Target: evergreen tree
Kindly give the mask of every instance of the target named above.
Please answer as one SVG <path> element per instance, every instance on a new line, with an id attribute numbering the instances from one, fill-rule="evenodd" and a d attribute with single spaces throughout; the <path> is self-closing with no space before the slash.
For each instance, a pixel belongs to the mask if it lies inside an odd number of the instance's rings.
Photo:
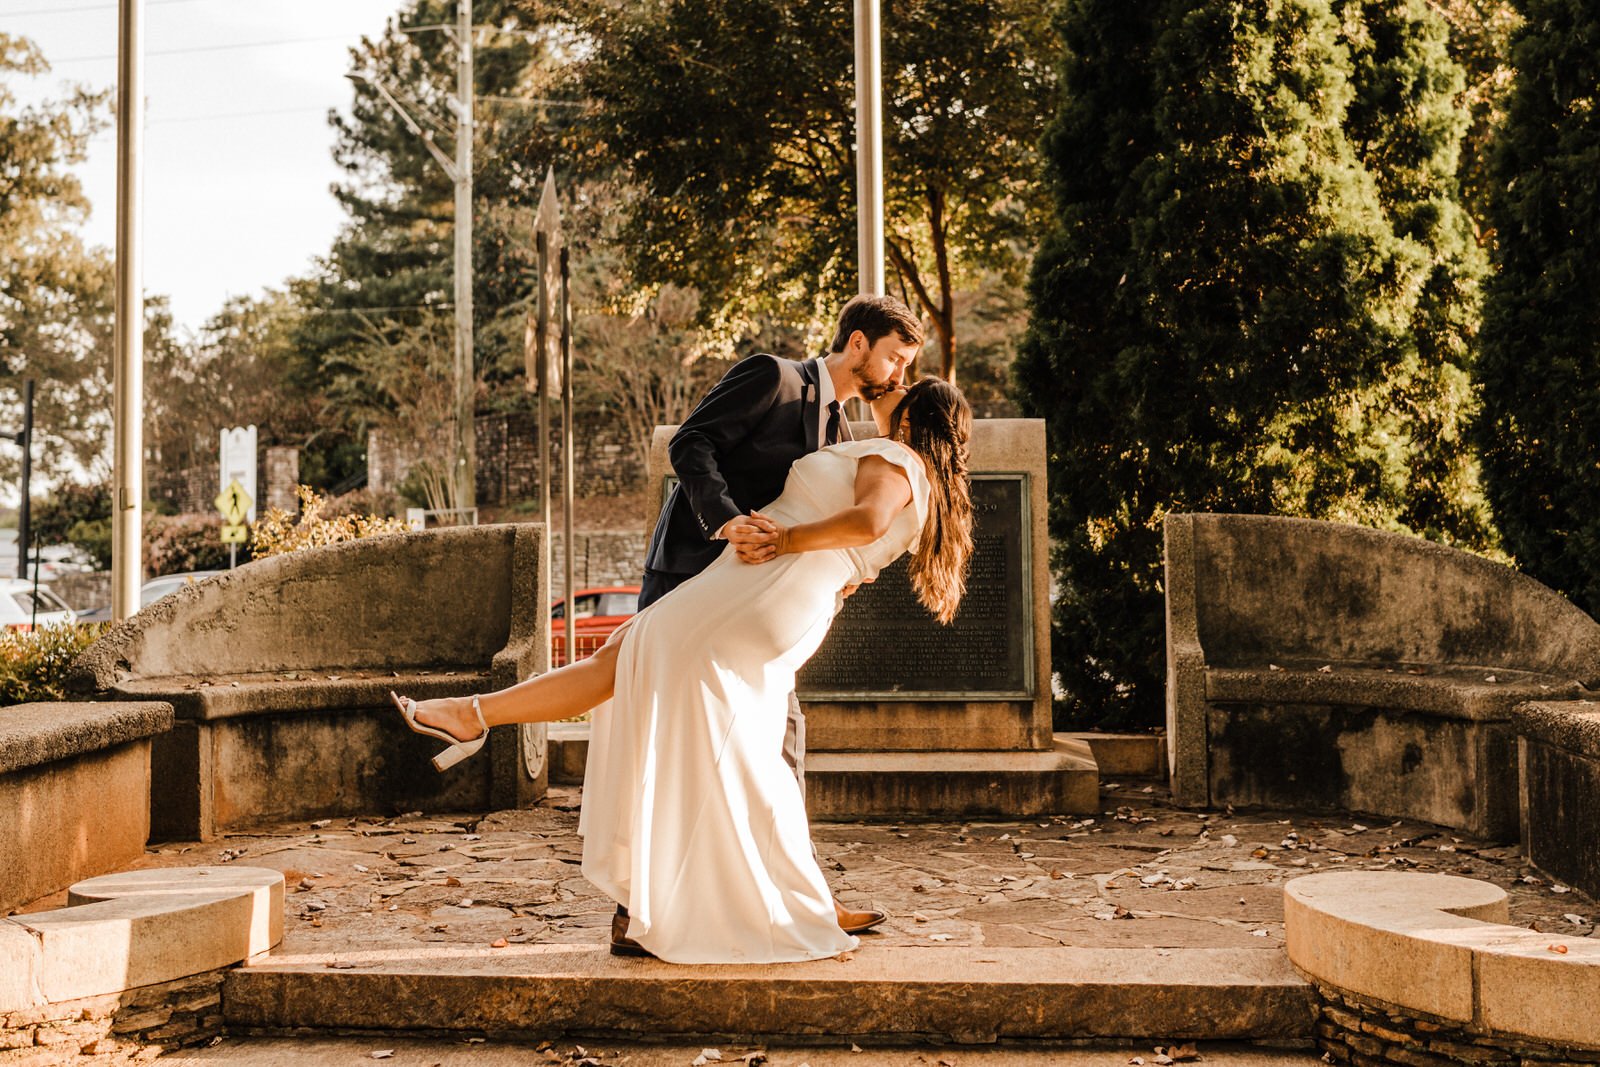
<path id="1" fill-rule="evenodd" d="M 1484 404 L 1475 432 L 1491 504 L 1505 544 L 1523 570 L 1564 593 L 1590 613 L 1600 612 L 1600 178 L 1600 9 L 1570 0 L 1523 0 L 1517 5 L 1526 19 L 1514 45 L 1513 64 L 1518 74 L 1492 160 L 1490 219 L 1497 234 L 1496 271 L 1487 289 L 1478 373 Z"/>
<path id="2" fill-rule="evenodd" d="M 1163 676 L 1162 516 L 1173 511 L 1253 512 L 1331 518 L 1389 527 L 1410 525 L 1468 539 L 1482 536 L 1465 472 L 1449 451 L 1463 398 L 1449 393 L 1471 329 L 1474 270 L 1452 208 L 1455 128 L 1435 115 L 1457 77 L 1421 4 L 1383 11 L 1325 0 L 1175 0 L 1147 7 L 1096 0 L 1066 0 L 1060 22 L 1065 47 L 1062 108 L 1046 140 L 1058 221 L 1035 260 L 1031 289 L 1035 315 L 1016 367 L 1017 397 L 1026 412 L 1049 420 L 1053 534 L 1059 583 L 1053 660 L 1072 699 L 1066 720 L 1150 724 L 1159 721 Z"/>

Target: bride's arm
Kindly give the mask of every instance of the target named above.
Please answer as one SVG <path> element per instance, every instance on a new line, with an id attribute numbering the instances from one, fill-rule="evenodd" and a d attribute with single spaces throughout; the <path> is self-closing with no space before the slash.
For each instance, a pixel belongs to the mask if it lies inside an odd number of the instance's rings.
<path id="1" fill-rule="evenodd" d="M 911 484 L 903 468 L 879 456 L 866 456 L 861 459 L 857 468 L 854 505 L 818 521 L 785 528 L 758 514 L 751 516 L 766 525 L 742 524 L 727 531 L 742 560 L 752 563 L 765 562 L 780 555 L 798 552 L 857 547 L 871 543 L 886 534 L 895 518 L 912 500 Z"/>

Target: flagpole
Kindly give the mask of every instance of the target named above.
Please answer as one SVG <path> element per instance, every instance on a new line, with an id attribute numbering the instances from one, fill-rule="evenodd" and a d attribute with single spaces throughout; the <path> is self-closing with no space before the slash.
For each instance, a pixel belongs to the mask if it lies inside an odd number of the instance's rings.
<path id="1" fill-rule="evenodd" d="M 854 8 L 855 51 L 859 293 L 880 296 L 885 288 L 882 137 L 880 0 L 856 0 Z"/>

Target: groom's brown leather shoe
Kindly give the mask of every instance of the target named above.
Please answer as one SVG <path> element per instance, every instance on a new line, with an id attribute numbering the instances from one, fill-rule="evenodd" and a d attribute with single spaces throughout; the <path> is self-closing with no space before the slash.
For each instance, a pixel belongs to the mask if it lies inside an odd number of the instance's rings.
<path id="1" fill-rule="evenodd" d="M 885 913 L 874 910 L 860 912 L 848 911 L 835 901 L 837 920 L 842 930 L 849 934 L 859 934 L 867 931 L 884 922 L 887 917 Z"/>
<path id="2" fill-rule="evenodd" d="M 619 906 L 614 916 L 611 933 L 610 949 L 611 955 L 634 957 L 654 958 L 650 952 L 637 942 L 627 936 L 629 917 L 626 909 Z"/>

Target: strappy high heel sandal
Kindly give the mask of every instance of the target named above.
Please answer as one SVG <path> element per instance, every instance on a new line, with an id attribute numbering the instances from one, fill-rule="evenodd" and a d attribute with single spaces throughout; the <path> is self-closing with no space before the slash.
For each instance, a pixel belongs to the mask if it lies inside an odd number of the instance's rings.
<path id="1" fill-rule="evenodd" d="M 391 700 L 402 715 L 408 727 L 414 732 L 445 742 L 451 746 L 431 759 L 437 771 L 443 772 L 465 759 L 477 753 L 484 745 L 489 729 L 483 717 L 478 695 L 473 695 L 471 701 L 481 732 L 475 737 L 468 740 L 462 740 L 444 730 L 418 722 L 416 718 L 417 702 L 411 698 L 401 696 L 390 690 Z"/>

